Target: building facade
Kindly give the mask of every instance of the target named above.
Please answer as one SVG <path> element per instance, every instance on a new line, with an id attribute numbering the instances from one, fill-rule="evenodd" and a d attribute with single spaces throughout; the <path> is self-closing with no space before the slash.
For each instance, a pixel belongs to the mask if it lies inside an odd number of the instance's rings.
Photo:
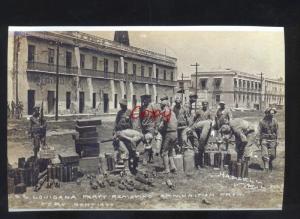
<path id="1" fill-rule="evenodd" d="M 154 102 L 159 100 L 162 95 L 174 96 L 177 83 L 176 58 L 171 57 L 150 51 L 80 32 L 73 32 L 20 32 L 10 36 L 9 47 L 13 53 L 13 60 L 8 61 L 8 101 L 22 101 L 24 108 L 24 114 L 31 114 L 34 105 L 43 103 L 45 114 L 54 114 L 56 102 L 56 77 L 58 71 L 58 114 L 86 113 L 115 113 L 119 108 L 119 99 L 126 97 L 130 108 L 140 104 L 140 96 L 144 94 L 150 94 Z"/>
<path id="2" fill-rule="evenodd" d="M 275 106 L 281 109 L 284 105 L 284 81 L 264 78 L 259 75 L 251 74 L 229 69 L 224 70 L 204 71 L 198 72 L 197 77 L 197 90 L 199 101 L 208 101 L 211 108 L 217 108 L 219 101 L 224 101 L 228 107 L 234 108 L 263 109 L 269 106 Z M 191 90 L 196 90 L 196 74 L 191 74 Z"/>

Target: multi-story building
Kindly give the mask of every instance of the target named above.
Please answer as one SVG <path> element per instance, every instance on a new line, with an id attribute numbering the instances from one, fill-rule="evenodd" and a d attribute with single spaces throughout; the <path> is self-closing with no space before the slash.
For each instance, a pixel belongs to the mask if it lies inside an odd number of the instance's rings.
<path id="1" fill-rule="evenodd" d="M 229 69 L 224 70 L 204 71 L 198 72 L 197 77 L 198 84 L 197 85 L 198 96 L 200 101 L 208 101 L 211 107 L 215 108 L 222 99 L 230 108 L 252 108 L 257 109 L 264 108 L 271 105 L 275 105 L 279 107 L 284 105 L 284 81 L 275 80 L 273 79 L 263 78 L 259 75 L 251 74 Z M 191 80 L 192 86 L 191 90 L 195 90 L 196 86 L 196 74 L 191 74 Z"/>
<path id="2" fill-rule="evenodd" d="M 24 106 L 24 114 L 31 114 L 34 105 L 43 103 L 45 114 L 54 114 L 56 101 L 56 77 L 58 72 L 58 114 L 77 113 L 115 113 L 119 107 L 118 101 L 126 96 L 130 108 L 140 103 L 140 96 L 144 94 L 152 94 L 152 101 L 157 101 L 163 95 L 173 96 L 177 85 L 176 58 L 131 46 L 127 43 L 122 43 L 105 39 L 92 35 L 80 32 L 16 32 L 10 37 L 9 44 L 10 52 L 13 58 L 8 61 L 8 101 L 22 101 Z"/>

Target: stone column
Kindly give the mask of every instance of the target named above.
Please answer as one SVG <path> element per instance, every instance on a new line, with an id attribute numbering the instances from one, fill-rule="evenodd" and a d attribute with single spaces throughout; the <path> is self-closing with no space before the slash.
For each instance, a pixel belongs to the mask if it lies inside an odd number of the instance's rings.
<path id="1" fill-rule="evenodd" d="M 122 57 L 120 57 L 120 62 L 121 72 L 123 75 L 125 71 L 124 70 L 124 58 Z"/>
<path id="2" fill-rule="evenodd" d="M 145 84 L 145 90 L 146 94 L 150 94 L 149 91 L 149 84 L 147 84 L 149 83 Z"/>
<path id="3" fill-rule="evenodd" d="M 90 76 L 88 79 L 87 77 L 87 82 L 89 93 L 89 101 L 87 101 L 87 106 L 91 107 L 89 108 L 92 109 L 93 99 L 93 88 L 92 79 Z"/>
<path id="4" fill-rule="evenodd" d="M 110 99 L 109 108 L 110 112 L 112 110 L 114 110 L 115 95 L 115 86 L 114 81 L 112 78 L 110 81 L 111 98 Z"/>
<path id="5" fill-rule="evenodd" d="M 153 84 L 153 93 L 152 102 L 155 102 L 156 100 L 157 93 L 156 90 L 156 86 L 157 85 Z M 152 77 L 155 81 L 156 79 L 156 64 L 153 64 L 152 69 Z"/>
<path id="6" fill-rule="evenodd" d="M 125 92 L 125 90 L 124 81 L 119 81 L 120 83 L 121 95 L 120 99 L 124 98 Z"/>
<path id="7" fill-rule="evenodd" d="M 128 95 L 130 95 L 130 97 L 127 97 L 128 103 L 128 108 L 131 108 L 133 100 L 134 91 L 133 82 L 130 82 L 129 84 L 129 88 L 130 92 L 128 92 Z"/>
<path id="8" fill-rule="evenodd" d="M 156 85 L 154 83 L 153 86 L 153 98 L 152 102 L 155 102 L 156 100 L 157 93 L 156 89 Z"/>
<path id="9" fill-rule="evenodd" d="M 152 78 L 154 78 L 155 80 L 156 76 L 156 64 L 153 64 L 152 69 Z"/>

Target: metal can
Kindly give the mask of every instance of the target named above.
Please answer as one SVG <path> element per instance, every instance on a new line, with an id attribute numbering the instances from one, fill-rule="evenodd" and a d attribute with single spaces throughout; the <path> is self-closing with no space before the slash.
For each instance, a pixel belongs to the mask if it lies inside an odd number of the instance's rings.
<path id="1" fill-rule="evenodd" d="M 52 165 L 48 165 L 47 170 L 47 175 L 48 177 L 47 176 L 48 181 L 53 178 L 52 173 Z"/>
<path id="2" fill-rule="evenodd" d="M 195 161 L 194 156 L 195 154 L 193 150 L 188 149 L 184 151 L 183 160 L 183 164 L 184 172 L 187 174 L 192 174 L 192 173 L 195 168 Z"/>

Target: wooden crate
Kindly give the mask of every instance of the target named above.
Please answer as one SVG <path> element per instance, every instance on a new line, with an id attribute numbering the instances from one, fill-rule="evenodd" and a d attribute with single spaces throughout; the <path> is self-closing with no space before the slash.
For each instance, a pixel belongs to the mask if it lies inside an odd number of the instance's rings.
<path id="1" fill-rule="evenodd" d="M 61 153 L 58 155 L 60 160 L 62 164 L 74 163 L 75 164 L 79 162 L 79 158 L 78 154 L 75 153 L 75 152 L 72 152 L 68 153 Z"/>
<path id="2" fill-rule="evenodd" d="M 76 120 L 76 124 L 79 126 L 97 126 L 102 124 L 102 120 L 94 118 L 90 119 L 84 119 Z"/>

